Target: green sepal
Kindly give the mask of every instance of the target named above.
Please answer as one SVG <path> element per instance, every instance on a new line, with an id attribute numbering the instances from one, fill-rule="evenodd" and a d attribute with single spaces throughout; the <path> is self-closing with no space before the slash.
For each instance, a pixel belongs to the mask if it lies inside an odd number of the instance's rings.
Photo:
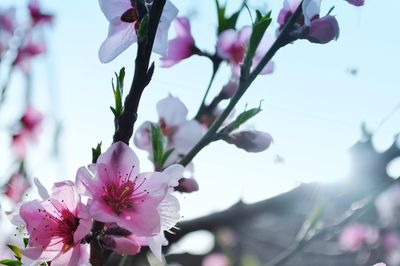
<path id="1" fill-rule="evenodd" d="M 22 254 L 20 248 L 16 246 L 11 244 L 7 244 L 7 246 L 14 254 L 16 259 L 20 261 L 22 256 Z"/>
<path id="2" fill-rule="evenodd" d="M 101 150 L 102 142 L 101 142 L 97 144 L 96 148 L 92 148 L 92 163 L 96 163 L 98 159 L 102 152 Z"/>
<path id="3" fill-rule="evenodd" d="M 13 266 L 21 266 L 22 264 L 19 260 L 3 259 L 5 260 L 0 260 L 0 264 L 4 265 Z"/>

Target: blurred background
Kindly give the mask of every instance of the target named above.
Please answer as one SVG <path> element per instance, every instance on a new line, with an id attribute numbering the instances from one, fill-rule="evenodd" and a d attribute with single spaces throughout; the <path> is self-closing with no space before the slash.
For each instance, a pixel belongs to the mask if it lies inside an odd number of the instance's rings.
<path id="1" fill-rule="evenodd" d="M 247 107 L 257 107 L 261 100 L 263 111 L 246 127 L 269 132 L 275 140 L 270 149 L 260 154 L 249 154 L 223 142 L 216 143 L 203 150 L 194 160 L 195 176 L 201 189 L 196 193 L 180 195 L 183 222 L 204 216 L 223 211 L 240 201 L 247 206 L 280 195 L 253 212 L 246 224 L 231 224 L 227 221 L 246 219 L 240 211 L 218 222 L 220 226 L 204 228 L 187 223 L 188 231 L 207 230 L 185 238 L 171 249 L 173 253 L 197 255 L 189 258 L 202 262 L 206 253 L 224 254 L 233 261 L 240 261 L 235 256 L 242 253 L 241 260 L 245 265 L 262 265 L 289 247 L 317 207 L 315 202 L 321 202 L 327 221 L 332 221 L 349 208 L 352 203 L 376 192 L 370 192 L 400 174 L 400 163 L 395 152 L 382 155 L 397 139 L 400 121 L 397 65 L 400 59 L 397 47 L 400 40 L 394 20 L 400 7 L 398 1 L 388 1 L 383 5 L 377 1 L 367 1 L 364 7 L 356 8 L 343 1 L 324 1 L 321 13 L 326 13 L 332 5 L 341 28 L 339 40 L 325 45 L 316 45 L 303 40 L 287 46 L 274 57 L 275 69 L 273 74 L 259 77 L 236 107 L 237 114 Z M 127 83 L 132 78 L 136 48 L 133 46 L 109 64 L 101 64 L 98 58 L 98 48 L 107 35 L 108 23 L 101 11 L 97 1 L 59 1 L 41 0 L 41 7 L 55 15 L 54 22 L 42 32 L 47 44 L 47 53 L 32 61 L 30 83 L 32 90 L 31 103 L 43 114 L 44 120 L 37 141 L 27 148 L 29 176 L 40 178 L 48 189 L 55 180 L 75 179 L 76 169 L 91 162 L 91 148 L 101 141 L 106 148 L 112 141 L 113 129 L 113 116 L 108 107 L 113 104 L 111 77 L 125 65 L 127 72 Z M 179 97 L 188 107 L 190 116 L 194 116 L 200 104 L 212 71 L 211 63 L 204 58 L 194 56 L 169 69 L 157 67 L 152 82 L 143 94 L 137 125 L 146 120 L 157 121 L 155 104 L 169 94 Z M 10 154 L 10 128 L 23 113 L 26 81 L 23 71 L 15 71 L 10 80 L 7 98 L 0 111 L 0 180 L 5 184 L 15 167 L 15 159 Z M 197 46 L 213 53 L 215 49 L 217 20 L 214 0 L 194 1 L 173 0 L 180 11 L 179 16 L 189 16 Z M 322 255 L 311 261 L 293 259 L 288 265 L 339 265 L 337 259 L 343 259 L 342 265 L 373 263 L 379 258 L 384 258 L 386 253 L 380 250 L 375 254 L 371 250 L 382 247 L 373 240 L 366 250 L 346 252 L 337 245 L 309 251 Z M 249 6 L 266 11 L 272 10 L 273 22 L 271 33 L 277 26 L 276 19 L 283 1 L 249 1 Z M 230 68 L 224 65 L 212 87 L 212 94 L 217 94 L 230 77 Z M 141 170 L 151 170 L 152 166 L 144 152 L 135 149 L 141 159 Z M 375 220 L 375 230 L 380 231 L 375 210 L 361 218 L 362 224 Z M 19 5 L 26 6 L 26 1 L 1 0 L 0 8 Z M 242 2 L 238 0 L 229 0 L 227 13 L 236 11 Z M 239 28 L 252 22 L 245 10 L 239 18 Z M 183 265 L 198 265 L 176 255 L 172 260 Z M 321 241 L 334 243 L 340 232 L 335 235 L 321 236 Z M 4 201 L 2 209 L 10 208 L 12 202 Z M 400 265 L 400 258 L 396 259 L 392 265 Z M 210 220 L 198 220 L 203 226 Z M 17 15 L 24 16 L 22 7 Z M 240 248 L 234 243 L 243 241 Z M 158 57 L 154 55 L 155 62 L 159 65 Z M 228 244 L 220 243 L 226 237 Z M 27 196 L 35 195 L 34 189 Z M 376 231 L 368 231 L 368 237 Z M 324 257 L 336 259 L 331 262 Z"/>

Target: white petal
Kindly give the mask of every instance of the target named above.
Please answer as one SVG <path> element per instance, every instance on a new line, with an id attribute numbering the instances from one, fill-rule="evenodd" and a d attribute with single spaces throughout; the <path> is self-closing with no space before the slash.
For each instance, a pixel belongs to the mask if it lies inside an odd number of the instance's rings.
<path id="1" fill-rule="evenodd" d="M 181 100 L 180 101 L 177 97 L 169 96 L 168 97 L 158 102 L 156 106 L 159 118 L 162 118 L 168 127 L 180 125 L 186 121 L 186 117 L 188 113 L 188 110 Z"/>
<path id="2" fill-rule="evenodd" d="M 168 49 L 168 35 L 169 29 L 173 20 L 174 20 L 177 15 L 179 11 L 175 6 L 174 4 L 167 0 L 161 17 L 159 26 L 157 30 L 156 36 L 153 48 L 153 52 L 154 52 L 163 56 L 167 55 Z"/>
<path id="3" fill-rule="evenodd" d="M 46 199 L 50 198 L 50 196 L 48 192 L 44 186 L 43 185 L 38 178 L 34 178 L 34 182 L 37 188 L 39 195 L 43 200 L 48 200 Z"/>
<path id="4" fill-rule="evenodd" d="M 191 120 L 180 126 L 174 135 L 172 140 L 173 144 L 172 146 L 174 147 L 176 152 L 180 154 L 187 154 L 197 143 L 202 137 L 204 133 L 204 129 L 201 125 L 201 124 L 194 120 Z"/>
<path id="5" fill-rule="evenodd" d="M 163 173 L 171 177 L 171 180 L 169 184 L 170 186 L 174 187 L 178 185 L 178 180 L 182 178 L 183 173 L 185 169 L 182 165 L 176 164 L 170 166 L 163 171 Z"/>
<path id="6" fill-rule="evenodd" d="M 133 43 L 137 41 L 137 38 L 135 28 L 135 23 L 128 23 L 124 22 L 118 17 L 110 21 L 108 36 L 101 46 L 99 52 L 99 58 L 102 63 L 107 63 L 111 61 L 124 51 Z"/>
<path id="7" fill-rule="evenodd" d="M 305 17 L 305 24 L 308 26 L 310 26 L 312 18 L 320 13 L 321 1 L 323 0 L 304 0 L 302 5 L 304 17 Z"/>
<path id="8" fill-rule="evenodd" d="M 132 7 L 129 0 L 99 0 L 99 4 L 102 11 L 108 20 L 110 21 L 117 17 L 121 17 L 123 13 Z"/>
<path id="9" fill-rule="evenodd" d="M 160 204 L 157 209 L 159 213 L 160 217 L 161 225 L 161 231 L 169 230 L 173 227 L 179 222 L 181 218 L 179 213 L 180 209 L 180 205 L 178 200 L 177 199 L 177 198 L 170 194 L 167 194 L 167 195 L 164 199 Z"/>

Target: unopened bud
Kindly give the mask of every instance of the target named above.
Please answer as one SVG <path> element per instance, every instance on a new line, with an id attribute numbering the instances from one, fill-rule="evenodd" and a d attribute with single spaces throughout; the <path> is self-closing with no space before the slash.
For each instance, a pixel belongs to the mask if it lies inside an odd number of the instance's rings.
<path id="1" fill-rule="evenodd" d="M 194 178 L 182 178 L 179 180 L 179 184 L 176 188 L 175 187 L 176 191 L 187 193 L 191 193 L 199 190 L 199 186 L 197 182 Z"/>
<path id="2" fill-rule="evenodd" d="M 233 78 L 224 86 L 223 87 L 219 95 L 220 98 L 223 99 L 228 99 L 232 97 L 236 92 L 239 86 L 239 82 L 238 80 Z"/>
<path id="3" fill-rule="evenodd" d="M 314 43 L 325 44 L 333 40 L 337 40 L 339 36 L 340 32 L 339 26 L 337 20 L 334 16 L 327 16 L 317 19 L 311 21 L 311 23 L 308 35 L 306 37 L 310 42 Z"/>
<path id="4" fill-rule="evenodd" d="M 141 251 L 140 250 L 141 247 L 139 243 L 135 240 L 128 237 L 118 236 L 108 235 L 104 235 L 106 236 L 101 237 L 100 241 L 103 247 L 107 249 L 112 250 L 117 253 L 123 255 L 134 255 Z"/>
<path id="5" fill-rule="evenodd" d="M 273 139 L 271 135 L 267 133 L 259 131 L 254 130 L 252 131 L 243 131 L 232 134 L 227 138 L 224 139 L 225 141 L 238 147 L 238 148 L 246 150 L 248 152 L 252 152 L 254 153 L 261 152 L 269 148 L 269 147 L 273 141 Z"/>

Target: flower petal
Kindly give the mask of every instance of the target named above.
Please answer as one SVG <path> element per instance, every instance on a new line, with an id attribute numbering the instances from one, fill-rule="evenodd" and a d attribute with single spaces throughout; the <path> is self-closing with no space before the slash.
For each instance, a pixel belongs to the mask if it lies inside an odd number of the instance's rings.
<path id="1" fill-rule="evenodd" d="M 180 101 L 177 97 L 173 97 L 171 95 L 167 97 L 158 102 L 156 106 L 158 115 L 159 115 L 159 118 L 164 120 L 164 121 L 168 127 L 175 126 L 176 126 L 186 121 L 187 113 L 188 115 L 188 110 L 182 101 Z"/>
<path id="2" fill-rule="evenodd" d="M 99 0 L 99 4 L 102 11 L 108 20 L 111 21 L 116 17 L 120 18 L 124 12 L 131 8 L 131 3 L 127 0 Z"/>
<path id="3" fill-rule="evenodd" d="M 101 46 L 99 52 L 99 58 L 102 63 L 107 63 L 111 61 L 124 51 L 133 43 L 137 41 L 137 37 L 135 29 L 135 23 L 128 23 L 124 22 L 118 17 L 110 21 L 108 36 Z"/>

